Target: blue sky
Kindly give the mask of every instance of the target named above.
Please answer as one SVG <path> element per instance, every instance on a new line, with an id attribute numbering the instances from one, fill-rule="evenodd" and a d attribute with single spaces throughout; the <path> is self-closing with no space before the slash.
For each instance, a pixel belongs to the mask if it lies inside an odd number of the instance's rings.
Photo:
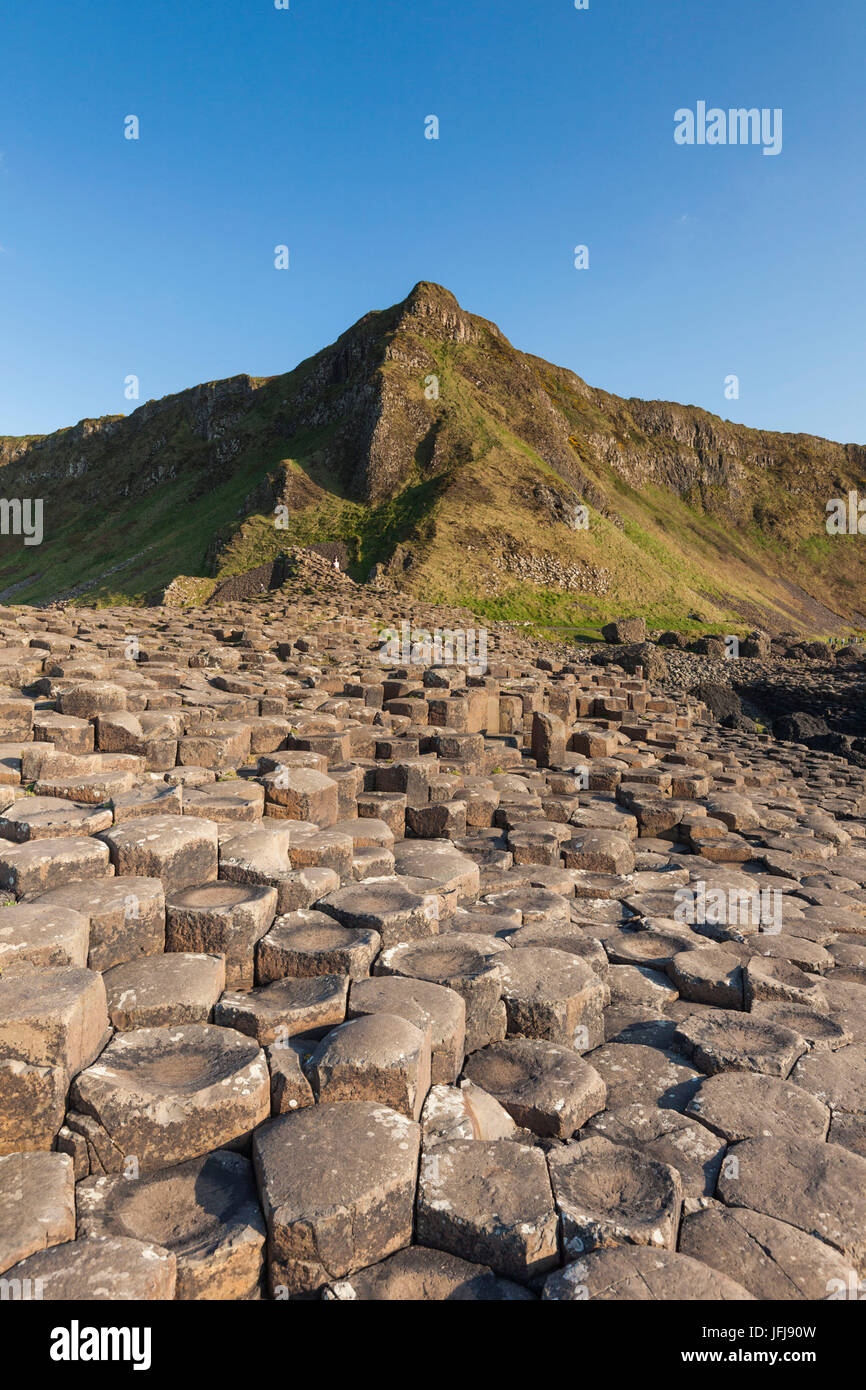
<path id="1" fill-rule="evenodd" d="M 746 423 L 866 443 L 863 228 L 866 223 L 866 36 L 861 0 L 726 0 L 592 0 L 584 12 L 568 0 L 296 0 L 286 12 L 267 0 L 51 0 L 6 8 L 0 23 L 4 70 L 0 106 L 0 434 L 46 432 L 88 416 L 130 411 L 123 381 L 135 373 L 144 400 L 239 372 L 267 375 L 289 370 L 370 310 L 397 302 L 420 278 L 444 283 L 467 308 L 497 322 L 516 346 L 541 355 L 618 394 L 680 400 Z M 775 158 L 752 146 L 677 146 L 673 112 L 702 100 L 711 106 L 783 108 L 783 149 Z M 290 246 L 290 270 L 273 269 L 277 244 Z M 140 140 L 124 140 L 124 117 L 140 118 Z M 589 269 L 573 268 L 576 244 L 589 246 Z M 440 140 L 424 139 L 425 116 L 440 120 Z M 739 376 L 740 399 L 725 399 L 725 378 Z"/>

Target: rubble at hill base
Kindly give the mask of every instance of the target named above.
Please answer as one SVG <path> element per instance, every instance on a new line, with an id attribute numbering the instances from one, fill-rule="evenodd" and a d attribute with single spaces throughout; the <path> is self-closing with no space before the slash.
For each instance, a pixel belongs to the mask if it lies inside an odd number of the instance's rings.
<path id="1" fill-rule="evenodd" d="M 0 609 L 0 1272 L 8 1288 L 47 1299 L 822 1299 L 848 1296 L 866 1272 L 866 792 L 863 771 L 844 759 L 744 727 L 722 728 L 697 698 L 648 684 L 641 671 L 544 653 L 528 639 L 492 632 L 486 671 L 450 666 L 384 669 L 379 655 L 389 602 L 335 581 L 330 595 L 287 589 L 197 609 Z M 460 615 L 419 608 L 409 619 L 452 627 Z"/>

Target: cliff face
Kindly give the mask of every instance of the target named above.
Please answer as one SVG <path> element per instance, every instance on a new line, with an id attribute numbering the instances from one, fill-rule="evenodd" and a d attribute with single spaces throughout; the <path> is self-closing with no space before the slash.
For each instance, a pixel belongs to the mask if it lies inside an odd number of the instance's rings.
<path id="1" fill-rule="evenodd" d="M 857 537 L 826 537 L 826 500 L 865 486 L 866 449 L 810 437 L 746 429 L 694 407 L 613 397 L 566 370 L 515 349 L 495 325 L 463 310 L 447 289 L 421 282 L 400 305 L 365 316 L 333 344 L 285 375 L 262 379 L 238 376 L 144 404 L 129 416 L 85 421 L 49 436 L 0 440 L 3 497 L 43 497 L 46 535 L 41 547 L 24 550 L 19 537 L 0 537 L 0 597 L 15 585 L 15 602 L 43 601 L 85 584 L 88 599 L 143 599 L 180 572 L 226 576 L 262 563 L 290 544 L 338 540 L 346 545 L 356 577 L 365 579 L 374 565 L 406 588 L 487 607 L 491 615 L 562 616 L 568 604 L 590 622 L 623 603 L 669 622 L 695 609 L 706 622 L 763 620 L 770 627 L 860 622 L 865 568 Z"/>

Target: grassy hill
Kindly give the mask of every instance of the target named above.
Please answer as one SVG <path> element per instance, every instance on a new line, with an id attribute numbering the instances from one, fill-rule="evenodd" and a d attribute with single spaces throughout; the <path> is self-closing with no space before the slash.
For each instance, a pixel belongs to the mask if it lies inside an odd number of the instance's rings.
<path id="1" fill-rule="evenodd" d="M 285 375 L 213 382 L 144 405 L 128 416 L 90 420 L 48 436 L 0 440 L 0 496 L 44 498 L 44 542 L 27 548 L 18 537 L 0 537 L 0 601 L 30 604 L 68 596 L 88 603 L 151 602 L 177 574 L 224 577 L 254 567 L 291 544 L 340 540 L 347 545 L 353 577 L 365 581 L 375 567 L 411 595 L 466 605 L 484 617 L 576 625 L 590 631 L 618 612 L 642 613 L 652 626 L 723 628 L 754 625 L 819 632 L 866 625 L 866 549 L 862 538 L 825 534 L 826 502 L 866 486 L 866 447 L 750 429 L 689 406 L 614 397 L 564 370 L 515 349 L 494 324 L 464 311 L 446 289 L 422 282 L 398 306 L 365 316 L 333 344 Z"/>

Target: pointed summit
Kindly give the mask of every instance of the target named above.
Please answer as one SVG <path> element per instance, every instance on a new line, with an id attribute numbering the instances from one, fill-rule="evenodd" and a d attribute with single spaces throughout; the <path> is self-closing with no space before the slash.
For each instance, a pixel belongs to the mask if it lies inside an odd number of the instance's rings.
<path id="1" fill-rule="evenodd" d="M 454 309 L 459 311 L 461 307 L 455 295 L 445 287 L 437 283 L 422 280 L 416 283 L 404 301 L 407 306 L 413 308 L 422 302 L 434 305 L 446 303 Z"/>
<path id="2" fill-rule="evenodd" d="M 452 292 L 445 287 L 433 282 L 420 281 L 413 288 L 400 307 L 408 317 L 418 319 L 429 327 L 454 341 L 465 342 L 481 342 L 487 332 L 503 342 L 508 343 L 497 325 L 465 310 Z"/>

